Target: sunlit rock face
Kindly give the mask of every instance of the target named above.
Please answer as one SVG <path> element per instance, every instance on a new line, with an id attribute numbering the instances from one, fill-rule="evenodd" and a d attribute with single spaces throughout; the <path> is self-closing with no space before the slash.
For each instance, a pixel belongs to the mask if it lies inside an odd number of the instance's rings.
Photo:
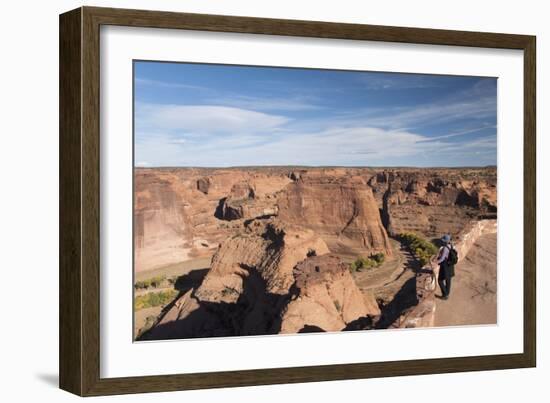
<path id="1" fill-rule="evenodd" d="M 382 213 L 382 219 L 389 234 L 394 235 L 404 232 L 414 232 L 430 238 L 440 237 L 443 233 L 459 234 L 469 222 L 482 218 L 495 218 L 497 211 L 497 178 L 496 167 L 485 168 L 431 168 L 427 169 L 409 168 L 400 168 L 379 170 L 368 178 L 368 184 L 372 189 Z"/>
<path id="2" fill-rule="evenodd" d="M 186 292 L 177 299 L 153 328 L 142 337 L 146 339 L 206 337 L 260 334 L 293 333 L 312 331 L 340 331 L 357 322 L 367 321 L 380 313 L 374 298 L 365 296 L 355 284 L 348 267 L 337 256 L 331 255 L 325 242 L 311 230 L 302 228 L 272 218 L 254 220 L 246 224 L 242 231 L 223 242 L 212 259 L 212 267 L 198 288 Z"/>
<path id="3" fill-rule="evenodd" d="M 381 252 L 388 256 L 392 254 L 387 234 L 381 220 L 380 212 L 371 190 L 360 176 L 306 175 L 287 186 L 280 194 L 278 201 L 278 213 L 281 220 L 302 225 L 313 230 L 324 239 L 332 252 L 353 255 L 364 253 L 372 253 Z"/>

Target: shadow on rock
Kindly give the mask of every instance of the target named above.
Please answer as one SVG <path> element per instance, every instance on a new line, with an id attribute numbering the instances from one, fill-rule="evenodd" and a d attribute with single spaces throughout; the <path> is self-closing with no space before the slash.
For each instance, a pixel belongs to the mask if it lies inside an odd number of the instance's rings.
<path id="1" fill-rule="evenodd" d="M 418 300 L 416 294 L 416 278 L 414 277 L 406 281 L 394 297 L 392 301 L 386 305 L 381 307 L 381 316 L 375 326 L 375 329 L 386 329 L 392 325 L 406 310 L 418 304 Z"/>
<path id="2" fill-rule="evenodd" d="M 162 324 L 162 318 L 159 319 L 159 323 L 138 337 L 138 341 L 151 340 L 160 340 L 194 338 L 277 334 L 280 330 L 280 315 L 281 311 L 291 297 L 291 293 L 284 295 L 273 294 L 266 291 L 266 283 L 255 267 L 240 265 L 247 271 L 247 275 L 243 275 L 243 289 L 236 303 L 199 301 L 193 294 L 196 287 L 187 288 L 193 283 L 197 288 L 206 273 L 200 270 L 192 275 L 184 276 L 177 282 L 180 296 L 165 308 L 164 315 L 173 309 L 184 311 L 178 304 L 180 304 L 190 311 L 183 317 L 177 317 Z M 189 291 L 189 295 L 184 294 Z"/>
<path id="3" fill-rule="evenodd" d="M 181 295 L 185 293 L 191 289 L 196 288 L 201 285 L 202 282 L 209 270 L 207 267 L 203 269 L 199 269 L 193 270 L 186 274 L 178 277 L 174 284 L 174 288 L 179 291 Z"/>
<path id="4" fill-rule="evenodd" d="M 313 325 L 305 325 L 303 328 L 298 331 L 298 333 L 310 333 L 325 332 L 325 330 L 317 326 Z"/>

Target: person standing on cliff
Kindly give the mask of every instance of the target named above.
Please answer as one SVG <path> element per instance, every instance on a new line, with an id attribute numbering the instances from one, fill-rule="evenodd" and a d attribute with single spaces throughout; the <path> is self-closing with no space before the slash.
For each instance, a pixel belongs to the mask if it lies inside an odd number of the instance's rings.
<path id="1" fill-rule="evenodd" d="M 436 258 L 435 263 L 439 265 L 440 268 L 438 278 L 438 283 L 442 293 L 442 299 L 447 300 L 449 297 L 451 290 L 451 280 L 454 273 L 454 265 L 450 264 L 449 259 L 450 253 L 453 248 L 451 243 L 451 239 L 450 235 L 446 234 L 441 238 L 443 245 L 439 250 L 438 254 Z"/>

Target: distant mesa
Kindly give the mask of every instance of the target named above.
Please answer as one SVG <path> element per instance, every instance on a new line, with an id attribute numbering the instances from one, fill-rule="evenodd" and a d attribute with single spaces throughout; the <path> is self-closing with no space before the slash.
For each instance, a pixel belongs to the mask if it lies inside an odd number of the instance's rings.
<path id="1" fill-rule="evenodd" d="M 353 255 L 380 252 L 391 254 L 387 238 L 403 232 L 414 232 L 431 239 L 445 233 L 458 234 L 465 224 L 480 217 L 495 218 L 497 213 L 496 172 L 495 167 L 454 169 L 440 168 L 312 168 L 259 167 L 247 169 L 234 168 L 228 169 L 194 168 L 136 169 L 135 174 L 135 215 L 134 219 L 136 270 L 142 271 L 192 258 L 212 256 L 216 248 L 224 239 L 240 231 L 243 221 L 261 217 L 278 216 L 282 222 L 299 225 L 317 232 L 334 253 Z"/>

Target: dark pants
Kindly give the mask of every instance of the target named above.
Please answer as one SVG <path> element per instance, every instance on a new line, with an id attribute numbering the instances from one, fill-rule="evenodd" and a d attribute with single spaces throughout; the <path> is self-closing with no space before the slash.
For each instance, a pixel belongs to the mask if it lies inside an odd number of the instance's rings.
<path id="1" fill-rule="evenodd" d="M 440 287 L 442 294 L 443 297 L 448 297 L 451 291 L 451 284 L 452 272 L 451 268 L 446 265 L 442 264 L 444 265 L 440 265 L 440 269 L 438 277 L 438 283 Z"/>

